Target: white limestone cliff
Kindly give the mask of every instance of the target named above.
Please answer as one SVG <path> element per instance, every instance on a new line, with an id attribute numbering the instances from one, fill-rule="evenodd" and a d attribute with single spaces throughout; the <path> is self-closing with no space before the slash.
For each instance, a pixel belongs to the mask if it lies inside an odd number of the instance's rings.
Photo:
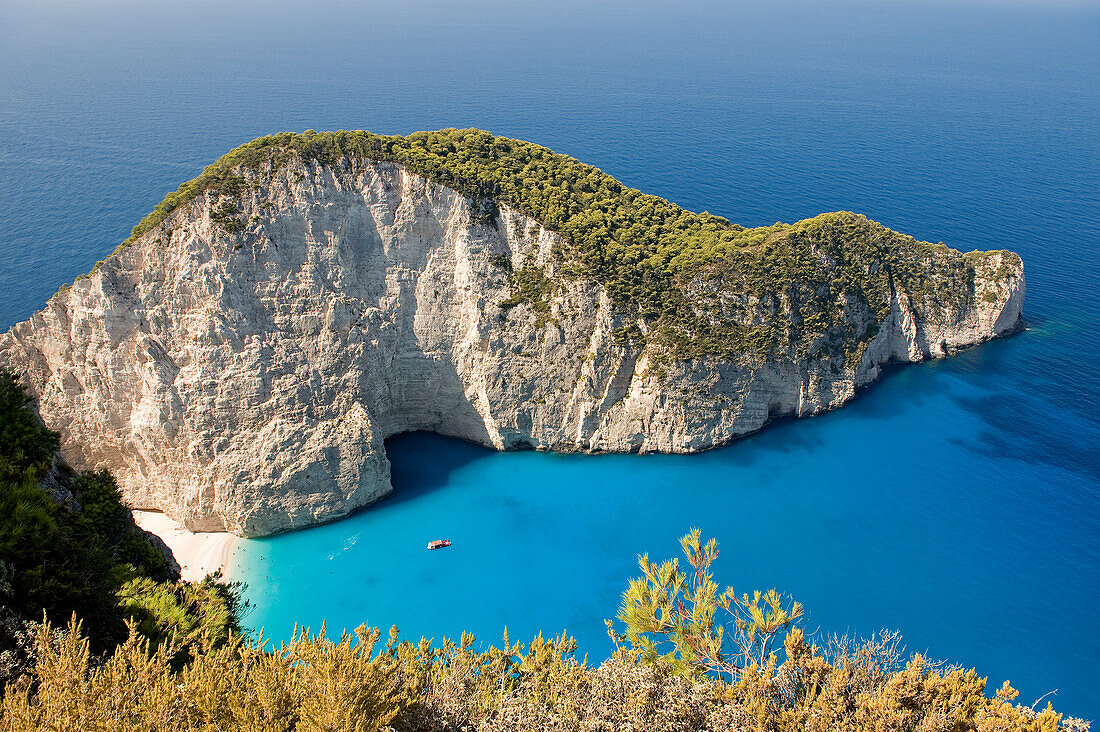
<path id="1" fill-rule="evenodd" d="M 337 519 L 391 492 L 384 438 L 408 430 L 429 430 L 504 449 L 526 446 L 551 450 L 694 452 L 760 429 L 773 416 L 808 416 L 839 406 L 880 375 L 883 364 L 935 358 L 1018 328 L 1024 290 L 1022 265 L 1014 255 L 989 254 L 961 307 L 915 307 L 908 293 L 896 291 L 888 314 L 854 370 L 798 358 L 749 366 L 710 357 L 682 363 L 661 358 L 655 346 L 617 345 L 613 332 L 621 323 L 600 285 L 569 277 L 552 297 L 549 318 L 537 319 L 529 306 L 499 307 L 512 291 L 503 256 L 516 268 L 533 261 L 553 273 L 558 235 L 503 204 L 494 224 L 481 223 L 468 198 L 389 163 L 326 166 L 295 160 L 264 181 L 242 171 L 252 186 L 243 197 L 244 230 L 230 234 L 211 220 L 209 193 L 198 196 L 0 338 L 0 365 L 23 373 L 47 425 L 61 432 L 63 457 L 76 468 L 110 468 L 134 508 L 161 510 L 190 529 L 257 536 Z M 874 319 L 853 307 L 854 318 Z"/>

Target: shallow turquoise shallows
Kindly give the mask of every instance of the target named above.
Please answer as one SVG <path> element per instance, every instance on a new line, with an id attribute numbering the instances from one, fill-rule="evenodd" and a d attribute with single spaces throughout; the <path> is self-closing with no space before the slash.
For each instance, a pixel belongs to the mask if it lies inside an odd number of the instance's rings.
<path id="1" fill-rule="evenodd" d="M 409 636 L 453 637 L 464 629 L 495 642 L 506 624 L 513 639 L 568 629 L 595 658 L 610 651 L 602 620 L 613 616 L 628 577 L 636 576 L 635 556 L 668 557 L 678 551 L 676 538 L 692 525 L 721 540 L 719 577 L 739 590 L 777 586 L 809 607 L 808 628 L 867 635 L 882 627 L 902 629 L 909 647 L 937 658 L 965 659 L 997 682 L 1011 677 L 1032 699 L 1068 681 L 1097 657 L 1097 641 L 1084 624 L 1045 623 L 1041 643 L 1033 643 L 1040 618 L 1061 617 L 1066 607 L 1086 612 L 1095 599 L 1097 518 L 1088 501 L 1092 479 L 1044 460 L 1039 443 L 1004 454 L 1026 429 L 1012 418 L 1021 402 L 998 387 L 994 376 L 1023 351 L 1039 348 L 1049 332 L 1038 330 L 961 355 L 955 362 L 904 369 L 842 411 L 811 420 L 787 422 L 733 446 L 694 456 L 588 456 L 523 453 L 499 454 L 447 438 L 417 433 L 390 439 L 396 494 L 372 509 L 332 525 L 240 545 L 238 569 L 260 607 L 250 621 L 280 639 L 295 622 L 338 629 L 366 622 L 386 628 L 395 623 Z M 455 542 L 449 549 L 426 551 L 428 540 L 446 537 Z"/>
<path id="2" fill-rule="evenodd" d="M 1100 96 L 1100 11 L 1095 2 L 792 1 L 410 0 L 400 3 L 312 2 L 7 2 L 0 12 L 0 329 L 31 316 L 57 288 L 102 259 L 163 196 L 224 152 L 253 137 L 281 130 L 360 128 L 384 133 L 471 126 L 540 143 L 601 168 L 634 187 L 753 226 L 795 220 L 838 209 L 856 210 L 899 231 L 962 249 L 1012 248 L 1026 261 L 1028 331 L 938 363 L 899 369 L 838 413 L 780 424 L 736 445 L 695 456 L 569 456 L 491 451 L 425 434 L 391 439 L 395 494 L 380 505 L 334 525 L 241 545 L 235 559 L 256 608 L 247 620 L 278 640 L 289 637 L 294 623 L 400 626 L 408 637 L 456 635 L 464 628 L 493 643 L 507 624 L 513 638 L 568 629 L 596 661 L 610 651 L 602 620 L 614 615 L 638 553 L 669 557 L 691 525 L 721 540 L 720 580 L 740 590 L 777 586 L 808 606 L 808 627 L 823 634 L 900 628 L 911 650 L 977 667 L 995 686 L 1010 677 L 1028 704 L 1050 691 L 1059 711 L 1100 718 L 1100 549 Z M 425 551 L 435 537 L 454 540 L 449 549 Z"/>

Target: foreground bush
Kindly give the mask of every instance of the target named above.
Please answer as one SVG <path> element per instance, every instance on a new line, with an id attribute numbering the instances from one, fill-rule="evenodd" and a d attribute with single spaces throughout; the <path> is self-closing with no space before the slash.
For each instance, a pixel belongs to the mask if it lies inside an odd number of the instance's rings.
<path id="1" fill-rule="evenodd" d="M 379 650 L 377 632 L 362 628 L 338 642 L 304 632 L 274 651 L 236 637 L 222 646 L 207 642 L 182 669 L 175 670 L 169 643 L 154 648 L 137 631 L 109 657 L 97 662 L 75 623 L 61 634 L 40 630 L 37 668 L 6 691 L 0 730 L 321 730 L 714 730 L 779 731 L 873 730 L 982 731 L 1088 729 L 1083 723 L 1063 719 L 1049 707 L 1039 713 L 1012 703 L 1016 693 L 1005 683 L 992 699 L 985 696 L 985 681 L 972 670 L 941 669 L 916 656 L 896 669 L 889 647 L 874 643 L 831 655 L 806 642 L 800 630 L 789 633 L 785 645 L 786 661 L 747 666 L 735 682 L 685 676 L 640 661 L 638 653 L 624 648 L 595 668 L 574 657 L 575 643 L 564 637 L 496 648 L 475 652 L 470 636 L 440 648 L 391 640 Z"/>
<path id="2" fill-rule="evenodd" d="M 513 644 L 505 631 L 502 646 L 477 651 L 470 635 L 438 645 L 399 641 L 396 627 L 380 649 L 378 631 L 363 626 L 334 643 L 325 633 L 298 632 L 279 648 L 245 640 L 229 623 L 176 621 L 160 633 L 131 621 L 129 639 L 107 658 L 95 660 L 75 618 L 63 634 L 44 626 L 38 632 L 35 669 L 7 689 L 0 729 L 255 730 L 740 730 L 756 732 L 824 732 L 834 730 L 965 732 L 1086 730 L 1088 724 L 1059 716 L 1050 706 L 1039 712 L 1013 703 L 1017 694 L 1006 681 L 991 698 L 977 672 L 930 663 L 918 654 L 905 661 L 896 633 L 859 643 L 834 637 L 824 649 L 808 641 L 796 624 L 803 608 L 775 592 L 736 596 L 730 588 L 720 593 L 709 568 L 719 552 L 713 540 L 704 545 L 696 529 L 680 540 L 687 563 L 639 561 L 643 576 L 631 581 L 618 616 L 624 632 L 607 623 L 619 650 L 595 668 L 575 657 L 576 642 L 565 636 Z M 141 606 L 151 614 L 134 613 L 144 621 L 170 613 L 187 594 L 179 592 Z"/>

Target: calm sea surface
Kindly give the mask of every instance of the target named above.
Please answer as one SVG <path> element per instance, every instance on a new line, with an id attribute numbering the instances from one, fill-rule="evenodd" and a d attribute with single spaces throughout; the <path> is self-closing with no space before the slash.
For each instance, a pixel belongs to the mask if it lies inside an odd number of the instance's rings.
<path id="1" fill-rule="evenodd" d="M 377 507 L 334 525 L 240 545 L 235 561 L 256 608 L 248 622 L 284 639 L 296 621 L 314 626 L 399 625 L 408 636 L 454 636 L 466 628 L 488 641 L 567 629 L 595 659 L 609 652 L 602 619 L 613 616 L 638 552 L 670 557 L 680 534 L 695 524 L 721 541 L 720 580 L 741 590 L 776 586 L 807 605 L 811 630 L 868 634 L 883 627 L 903 630 L 910 648 L 977 667 L 995 685 L 1010 677 L 1027 703 L 1049 692 L 1062 712 L 1100 718 L 1097 668 L 1100 663 L 1100 381 L 1100 134 L 1100 10 L 1085 4 L 789 3 L 566 2 L 254 3 L 39 2 L 3 0 L 0 17 L 0 328 L 29 317 L 55 290 L 107 254 L 161 197 L 232 146 L 279 130 L 362 128 L 387 134 L 466 125 L 539 142 L 600 167 L 631 185 L 747 225 L 792 221 L 830 210 L 854 209 L 903 232 L 963 249 L 1012 248 L 1027 263 L 1027 332 L 942 362 L 897 370 L 841 411 L 816 419 L 778 424 L 752 439 L 698 456 L 567 456 L 531 453 L 500 454 L 428 434 L 403 435 L 389 441 L 396 493 Z M 443 535 L 455 540 L 449 551 L 426 553 L 424 542 Z"/>

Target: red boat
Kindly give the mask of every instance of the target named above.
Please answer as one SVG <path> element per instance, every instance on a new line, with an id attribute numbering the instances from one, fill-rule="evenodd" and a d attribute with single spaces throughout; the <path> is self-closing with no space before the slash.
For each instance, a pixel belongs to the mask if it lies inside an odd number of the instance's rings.
<path id="1" fill-rule="evenodd" d="M 448 539 L 441 539 L 430 541 L 427 545 L 427 550 L 433 550 L 451 546 L 451 541 Z"/>

